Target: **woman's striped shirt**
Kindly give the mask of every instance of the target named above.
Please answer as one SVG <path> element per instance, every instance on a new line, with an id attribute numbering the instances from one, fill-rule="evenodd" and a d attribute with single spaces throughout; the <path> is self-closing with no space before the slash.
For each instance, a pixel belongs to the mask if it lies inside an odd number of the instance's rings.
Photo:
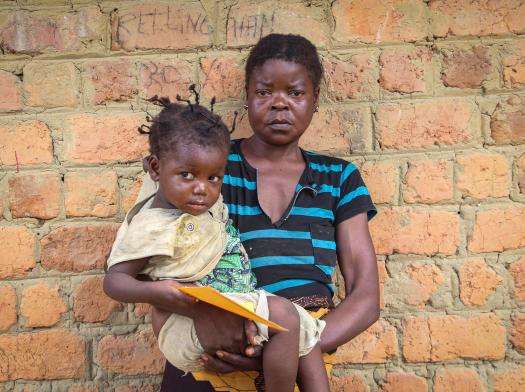
<path id="1" fill-rule="evenodd" d="M 376 212 L 368 191 L 355 165 L 347 161 L 302 150 L 306 166 L 297 186 L 292 202 L 280 220 L 273 224 L 260 207 L 257 196 L 257 172 L 245 159 L 240 148 L 240 140 L 234 140 L 232 144 L 222 188 L 223 197 L 235 226 L 239 229 L 242 242 L 250 258 L 251 265 L 258 281 L 258 287 L 288 298 L 321 295 L 331 299 L 333 293 L 332 278 L 336 264 L 335 228 L 337 224 L 359 213 L 366 212 L 370 220 Z"/>

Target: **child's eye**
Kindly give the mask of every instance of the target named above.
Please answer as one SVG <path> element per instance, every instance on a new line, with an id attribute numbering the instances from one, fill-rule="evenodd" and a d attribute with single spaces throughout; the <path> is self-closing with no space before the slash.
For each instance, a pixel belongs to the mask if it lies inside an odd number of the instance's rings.
<path id="1" fill-rule="evenodd" d="M 192 173 L 188 172 L 181 172 L 180 175 L 184 178 L 189 180 L 193 180 L 194 179 L 194 175 Z"/>
<path id="2" fill-rule="evenodd" d="M 300 90 L 291 90 L 290 93 L 292 96 L 297 97 L 298 97 L 304 94 L 304 92 Z"/>
<path id="3" fill-rule="evenodd" d="M 211 176 L 209 179 L 210 182 L 215 182 L 213 183 L 219 182 L 221 181 L 221 177 L 217 176 Z"/>

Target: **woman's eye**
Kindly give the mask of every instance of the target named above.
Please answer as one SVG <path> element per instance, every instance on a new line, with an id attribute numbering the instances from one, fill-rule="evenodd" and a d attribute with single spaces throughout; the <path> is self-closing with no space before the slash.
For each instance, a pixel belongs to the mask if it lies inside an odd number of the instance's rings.
<path id="1" fill-rule="evenodd" d="M 192 173 L 188 172 L 182 172 L 181 175 L 184 178 L 190 180 L 194 179 L 194 175 Z"/>

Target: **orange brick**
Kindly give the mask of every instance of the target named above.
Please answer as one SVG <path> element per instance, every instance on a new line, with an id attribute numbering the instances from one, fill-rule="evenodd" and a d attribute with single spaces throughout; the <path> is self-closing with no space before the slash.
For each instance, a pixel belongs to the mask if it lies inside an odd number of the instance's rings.
<path id="1" fill-rule="evenodd" d="M 354 374 L 349 375 L 337 377 L 332 376 L 330 379 L 330 391 L 335 392 L 369 392 L 370 388 L 369 387 L 361 376 Z"/>
<path id="2" fill-rule="evenodd" d="M 494 392 L 522 392 L 525 388 L 525 366 L 519 366 L 517 367 L 512 367 L 507 370 L 498 372 L 494 374 L 493 378 L 493 382 Z"/>
<path id="3" fill-rule="evenodd" d="M 379 0 L 360 0 L 356 1 L 338 0 L 331 6 L 335 21 L 335 28 L 334 37 L 337 41 L 348 42 L 380 43 L 386 41 L 414 41 L 424 39 L 427 35 L 428 27 L 425 6 L 420 2 L 413 0 L 404 0 L 386 3 Z"/>
<path id="4" fill-rule="evenodd" d="M 472 306 L 480 306 L 485 304 L 489 295 L 493 293 L 502 282 L 502 278 L 494 272 L 491 268 L 487 266 L 483 259 L 473 259 L 462 264 L 459 269 L 460 289 L 460 298 L 465 305 Z"/>
<path id="5" fill-rule="evenodd" d="M 333 56 L 324 58 L 323 65 L 328 97 L 333 100 L 338 101 L 343 101 L 349 99 L 368 99 L 378 97 L 378 90 L 377 77 L 375 69 L 375 60 L 373 54 L 366 52 L 357 52 L 346 56 Z"/>
<path id="6" fill-rule="evenodd" d="M 0 288 L 0 331 L 6 331 L 13 325 L 17 322 L 17 312 L 16 307 L 17 301 L 15 289 L 10 285 L 2 285 Z"/>
<path id="7" fill-rule="evenodd" d="M 34 254 L 35 244 L 35 236 L 31 231 L 24 227 L 6 226 L 0 226 L 0 242 L 2 245 L 2 261 L 0 264 L 0 279 L 11 277 L 21 277 L 27 275 L 28 271 L 36 266 Z"/>
<path id="8" fill-rule="evenodd" d="M 128 51 L 148 49 L 181 49 L 207 46 L 212 43 L 212 30 L 205 10 L 200 3 L 192 3 L 168 5 L 161 3 L 152 3 L 133 6 L 127 9 L 115 9 L 111 15 L 111 50 L 117 50 L 122 49 Z"/>
<path id="9" fill-rule="evenodd" d="M 487 390 L 479 375 L 474 369 L 462 368 L 441 368 L 443 369 L 438 369 L 434 378 L 434 392 L 468 392 L 477 391 L 481 392 Z"/>
<path id="10" fill-rule="evenodd" d="M 147 151 L 147 137 L 139 134 L 137 128 L 146 121 L 143 114 L 123 114 L 101 115 L 80 114 L 71 116 L 67 119 L 68 129 L 63 131 L 64 147 L 62 160 L 80 164 L 89 163 L 127 162 L 140 159 L 143 153 Z"/>
<path id="11" fill-rule="evenodd" d="M 418 159 L 409 161 L 407 173 L 404 178 L 404 190 L 403 197 L 406 203 L 435 203 L 452 199 L 453 197 L 453 168 L 451 162 L 441 159 L 437 160 L 429 159 Z"/>
<path id="12" fill-rule="evenodd" d="M 480 115 L 478 109 L 470 102 L 461 98 L 438 98 L 430 101 L 389 103 L 380 105 L 376 113 L 377 123 L 376 127 L 378 140 L 382 149 L 410 149 L 423 148 L 470 143 L 476 139 L 479 133 L 480 125 Z"/>
<path id="13" fill-rule="evenodd" d="M 437 254 L 455 254 L 459 243 L 459 218 L 455 212 L 399 207 L 381 210 L 379 219 L 371 221 L 370 229 L 377 254 L 391 254 L 395 253 L 432 255 Z"/>
<path id="14" fill-rule="evenodd" d="M 328 108 L 320 108 L 319 112 L 315 113 L 310 126 L 304 135 L 301 140 L 301 146 L 308 150 L 333 154 L 337 153 L 362 152 L 370 149 L 371 121 L 369 109 L 364 107 L 351 109 L 335 110 Z"/>
<path id="15" fill-rule="evenodd" d="M 386 161 L 367 161 L 360 166 L 360 172 L 368 188 L 374 203 L 392 203 L 396 200 L 398 187 L 397 183 L 398 173 L 398 165 L 394 162 L 384 160 Z"/>
<path id="16" fill-rule="evenodd" d="M 9 179 L 10 209 L 13 217 L 32 217 L 42 219 L 49 219 L 57 217 L 60 211 L 61 199 L 61 181 L 60 177 L 57 173 L 49 172 L 43 172 L 39 173 L 21 173 L 14 176 Z"/>
<path id="17" fill-rule="evenodd" d="M 514 281 L 514 294 L 515 298 L 519 301 L 525 301 L 525 256 L 517 261 L 511 264 L 509 269 Z"/>
<path id="18" fill-rule="evenodd" d="M 157 346 L 156 339 L 151 331 L 142 331 L 134 334 L 123 336 L 105 336 L 99 343 L 97 349 L 97 363 L 108 372 L 128 375 L 147 374 L 158 374 L 162 372 L 164 368 L 165 361 Z"/>
<path id="19" fill-rule="evenodd" d="M 509 195 L 510 179 L 511 176 L 509 163 L 503 155 L 488 153 L 470 153 L 457 156 L 458 169 L 457 172 L 457 187 L 463 196 L 467 196 L 479 199 L 483 199 L 489 197 L 505 197 Z"/>
<path id="20" fill-rule="evenodd" d="M 23 379 L 30 380 L 46 380 L 80 378 L 84 376 L 86 369 L 85 342 L 77 335 L 65 329 L 55 329 L 53 330 L 30 333 L 21 333 L 14 335 L 0 335 L 0 350 L 3 354 L 2 365 L 0 369 L 0 381 Z"/>
<path id="21" fill-rule="evenodd" d="M 66 214 L 73 217 L 88 216 L 106 217 L 113 216 L 117 211 L 117 174 L 113 171 L 106 171 L 86 170 L 82 171 L 68 172 L 65 177 L 65 198 Z"/>
<path id="22" fill-rule="evenodd" d="M 42 238 L 40 242 L 41 250 L 41 263 L 43 268 L 53 270 L 57 270 L 63 272 L 77 272 L 88 271 L 94 269 L 102 269 L 110 252 L 118 228 L 118 224 L 107 224 L 68 226 L 58 227 Z"/>
<path id="23" fill-rule="evenodd" d="M 0 71 L 0 91 L 2 91 L 2 95 L 0 97 L 0 111 L 13 111 L 21 109 L 22 105 L 18 78 L 14 75 L 8 72 L 4 71 Z"/>
<path id="24" fill-rule="evenodd" d="M 340 347 L 335 355 L 335 363 L 384 363 L 398 355 L 398 346 L 395 328 L 385 320 L 380 319 L 365 331 L 349 342 Z"/>
<path id="25" fill-rule="evenodd" d="M 24 69 L 24 89 L 26 94 L 28 106 L 49 108 L 62 107 L 76 107 L 79 103 L 79 87 L 78 72 L 73 63 L 44 63 L 37 62 L 29 63 Z"/>
<path id="26" fill-rule="evenodd" d="M 176 101 L 177 93 L 186 99 L 190 96 L 189 87 L 194 81 L 194 76 L 195 72 L 192 64 L 184 60 L 173 59 L 164 61 L 145 61 L 140 64 L 140 73 L 141 81 L 140 83 L 142 96 L 149 99 L 155 95 L 162 97 L 169 97 L 172 101 Z"/>
<path id="27" fill-rule="evenodd" d="M 60 319 L 62 314 L 67 311 L 67 307 L 59 291 L 59 287 L 50 287 L 44 283 L 38 283 L 24 289 L 21 300 L 20 309 L 20 314 L 26 318 L 25 327 L 47 327 L 56 324 Z"/>
<path id="28" fill-rule="evenodd" d="M 499 145 L 508 144 L 517 144 L 525 142 L 525 97 L 517 96 L 515 95 L 510 97 L 505 101 L 499 102 L 490 120 L 491 136 L 495 143 Z"/>
<path id="29" fill-rule="evenodd" d="M 436 266 L 432 264 L 413 263 L 406 268 L 406 273 L 412 282 L 412 284 L 408 285 L 407 296 L 406 300 L 408 304 L 422 307 L 439 288 L 444 282 L 444 277 L 442 271 Z"/>
<path id="30" fill-rule="evenodd" d="M 443 66 L 441 72 L 441 79 L 446 87 L 465 88 L 480 88 L 488 77 L 492 70 L 492 64 L 488 47 L 478 45 L 469 50 L 456 47 L 447 48 L 442 50 L 443 58 Z"/>
<path id="31" fill-rule="evenodd" d="M 525 24 L 523 16 L 525 10 L 525 6 L 512 0 L 500 0 L 496 2 L 485 2 L 465 0 L 434 0 L 429 5 L 432 30 L 433 34 L 438 37 L 457 36 L 485 36 L 497 34 L 503 34 L 524 32 Z"/>
<path id="32" fill-rule="evenodd" d="M 427 319 L 420 317 L 411 317 L 403 321 L 403 335 L 402 339 L 403 343 L 403 355 L 406 362 L 426 362 L 430 361 L 431 343 L 431 339 L 429 327 Z"/>
<path id="33" fill-rule="evenodd" d="M 388 373 L 385 378 L 385 382 L 382 386 L 380 391 L 384 392 L 427 392 L 428 389 L 427 382 L 424 378 L 408 373 Z"/>
<path id="34" fill-rule="evenodd" d="M 85 64 L 86 80 L 86 89 L 92 103 L 97 105 L 109 101 L 129 101 L 137 92 L 131 61 L 124 59 L 108 61 L 92 61 Z"/>
<path id="35" fill-rule="evenodd" d="M 502 359 L 505 355 L 505 329 L 497 316 L 493 314 L 483 314 L 467 318 L 462 318 L 458 316 L 438 316 L 426 318 L 418 317 L 410 318 L 404 322 L 403 339 L 403 352 L 406 362 L 428 362 L 454 360 L 459 358 L 468 359 Z"/>
<path id="36" fill-rule="evenodd" d="M 494 208 L 487 210 L 477 211 L 472 234 L 468 242 L 468 249 L 473 252 L 485 252 L 500 251 L 519 248 L 525 246 L 525 225 L 522 224 L 525 220 L 525 208 L 518 206 L 512 206 L 504 208 Z"/>
<path id="37" fill-rule="evenodd" d="M 432 54 L 431 50 L 425 47 L 419 47 L 415 49 L 400 48 L 390 49 L 384 50 L 379 57 L 380 73 L 379 82 L 382 88 L 390 92 L 407 93 L 428 92 L 428 86 L 432 77 L 431 70 Z"/>
<path id="38" fill-rule="evenodd" d="M 50 131 L 47 125 L 39 121 L 25 121 L 16 123 L 9 125 L 3 124 L 0 128 L 0 160 L 3 165 L 17 165 L 46 164 L 53 162 L 53 149 Z"/>
<path id="39" fill-rule="evenodd" d="M 502 59 L 504 83 L 506 87 L 512 88 L 521 86 L 525 84 L 525 40 L 516 40 L 511 43 L 508 48 Z"/>
<path id="40" fill-rule="evenodd" d="M 5 17 L 0 20 L 0 39 L 6 52 L 34 54 L 43 53 L 73 51 L 87 51 L 100 48 L 105 36 L 105 19 L 97 6 L 74 9 L 67 13 L 57 12 L 52 13 L 36 11 L 16 11 L 4 14 Z"/>
<path id="41" fill-rule="evenodd" d="M 200 68 L 201 91 L 204 97 L 210 100 L 215 96 L 218 103 L 230 99 L 241 99 L 244 95 L 245 85 L 243 67 L 239 57 L 230 55 L 224 56 L 217 56 L 213 55 L 201 59 Z"/>
<path id="42" fill-rule="evenodd" d="M 518 176 L 518 184 L 520 191 L 521 194 L 525 194 L 525 154 L 524 154 L 520 156 L 516 163 L 517 164 Z"/>
<path id="43" fill-rule="evenodd" d="M 525 354 L 525 314 L 519 314 L 512 317 L 512 325 L 510 331 L 510 339 L 509 339 L 517 351 L 521 353 L 521 354 Z"/>
<path id="44" fill-rule="evenodd" d="M 290 2 L 281 2 L 276 6 L 261 6 L 261 3 L 239 2 L 228 8 L 227 23 L 227 46 L 242 46 L 253 45 L 262 37 L 272 33 L 278 33 L 301 34 L 319 46 L 325 46 L 329 41 L 329 33 L 324 18 L 323 11 L 319 6 Z"/>
<path id="45" fill-rule="evenodd" d="M 89 323 L 105 321 L 115 310 L 122 308 L 120 303 L 107 297 L 103 290 L 103 277 L 98 276 L 87 278 L 78 285 L 76 287 L 74 291 L 74 303 L 73 307 L 75 320 L 83 322 L 91 322 Z"/>

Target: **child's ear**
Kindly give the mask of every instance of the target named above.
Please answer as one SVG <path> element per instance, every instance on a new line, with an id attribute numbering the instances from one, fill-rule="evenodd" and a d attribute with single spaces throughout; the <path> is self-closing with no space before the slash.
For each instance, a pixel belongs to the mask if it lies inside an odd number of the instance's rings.
<path id="1" fill-rule="evenodd" d="M 149 164 L 148 171 L 152 180 L 154 181 L 158 181 L 159 179 L 159 174 L 160 162 L 159 158 L 155 155 L 151 155 L 149 158 Z"/>

